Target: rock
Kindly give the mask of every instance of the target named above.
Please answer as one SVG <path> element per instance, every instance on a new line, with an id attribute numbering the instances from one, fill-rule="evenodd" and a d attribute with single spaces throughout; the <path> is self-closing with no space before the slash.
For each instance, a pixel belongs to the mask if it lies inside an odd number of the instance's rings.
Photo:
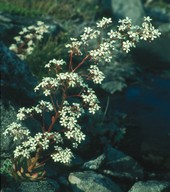
<path id="1" fill-rule="evenodd" d="M 128 192 L 166 192 L 170 191 L 170 182 L 159 181 L 153 180 L 149 180 L 151 181 L 141 182 L 143 181 L 136 182 Z"/>
<path id="2" fill-rule="evenodd" d="M 98 192 L 96 191 L 105 192 L 122 192 L 122 191 L 119 186 L 108 178 L 100 174 L 98 174 L 92 171 L 85 171 L 83 172 L 76 172 L 70 173 L 69 177 L 68 179 L 72 186 L 73 192 Z"/>
<path id="3" fill-rule="evenodd" d="M 166 3 L 162 1 L 157 1 L 157 3 L 154 2 L 156 1 L 152 1 L 152 3 L 150 5 L 146 4 L 144 5 L 147 16 L 148 15 L 156 21 L 163 22 L 165 23 L 166 21 L 169 25 L 170 19 L 170 9 L 169 4 Z"/>
<path id="4" fill-rule="evenodd" d="M 135 180 L 134 176 L 130 173 L 125 172 L 121 172 L 120 174 L 119 170 L 117 173 L 117 171 L 113 171 L 105 169 L 102 171 L 102 173 L 118 180 L 119 181 L 123 182 L 126 181 L 130 183 L 131 182 Z"/>
<path id="5" fill-rule="evenodd" d="M 166 172 L 162 172 L 158 173 L 159 172 L 155 173 L 148 173 L 147 176 L 148 180 L 162 180 L 170 182 L 170 173 L 169 170 L 166 174 Z"/>
<path id="6" fill-rule="evenodd" d="M 84 163 L 82 167 L 84 169 L 96 170 L 99 169 L 104 162 L 106 157 L 105 154 L 103 154 L 101 155 L 95 159 L 94 160 L 90 160 L 90 161 Z"/>
<path id="7" fill-rule="evenodd" d="M 31 182 L 22 182 L 18 189 L 19 192 L 37 192 L 41 191 L 46 192 L 55 192 L 59 191 L 59 187 L 60 188 L 57 182 L 56 182 L 52 180 L 45 180 L 47 181 Z"/>
<path id="8" fill-rule="evenodd" d="M 112 171 L 116 174 L 112 175 L 115 176 L 117 178 L 122 178 L 127 179 L 133 181 L 144 178 L 143 177 L 143 168 L 139 165 L 137 161 L 136 161 L 131 157 L 116 149 L 111 147 L 112 146 L 108 146 L 108 147 L 106 151 L 106 157 L 107 157 L 105 166 L 106 166 L 107 169 Z"/>
<path id="9" fill-rule="evenodd" d="M 117 19 L 121 19 L 126 17 L 130 17 L 128 18 L 132 19 L 133 24 L 140 24 L 142 20 L 142 19 L 145 14 L 142 4 L 140 0 L 125 0 L 127 1 L 122 0 L 116 1 L 118 0 L 111 0 L 111 6 L 113 14 Z"/>
<path id="10" fill-rule="evenodd" d="M 36 84 L 36 78 L 32 76 L 28 66 L 27 66 L 26 62 L 22 61 L 12 52 L 2 43 L 0 43 L 0 60 L 1 66 L 0 64 L 1 82 L 1 86 L 2 100 L 9 100 L 20 103 L 27 104 L 35 99 L 35 94 L 33 90 Z"/>
<path id="11" fill-rule="evenodd" d="M 164 34 L 164 31 L 168 31 L 169 30 L 168 27 L 164 27 L 167 29 L 160 30 L 163 32 L 161 37 L 157 39 L 152 42 L 140 42 L 137 46 L 132 52 L 132 55 L 135 62 L 137 64 L 143 69 L 146 70 L 142 73 L 150 72 L 159 74 L 164 70 L 169 70 L 170 68 L 170 56 L 169 52 L 170 48 L 170 36 Z"/>

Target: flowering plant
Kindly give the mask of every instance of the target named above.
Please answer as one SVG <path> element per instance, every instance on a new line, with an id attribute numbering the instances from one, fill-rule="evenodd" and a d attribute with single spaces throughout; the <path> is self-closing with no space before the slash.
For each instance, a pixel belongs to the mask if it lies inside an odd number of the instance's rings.
<path id="1" fill-rule="evenodd" d="M 21 123 L 13 123 L 9 125 L 4 133 L 12 135 L 15 140 L 23 139 L 22 143 L 14 149 L 14 158 L 16 159 L 22 157 L 29 159 L 35 156 L 32 168 L 39 160 L 44 151 L 49 151 L 46 154 L 47 159 L 50 157 L 56 162 L 67 164 L 69 163 L 74 155 L 71 148 L 77 148 L 80 143 L 85 139 L 85 135 L 81 129 L 81 125 L 80 121 L 84 113 L 95 114 L 100 108 L 98 100 L 94 90 L 90 87 L 88 82 L 91 81 L 95 84 L 101 84 L 105 76 L 100 69 L 100 63 L 104 63 L 111 62 L 115 49 L 120 48 L 127 53 L 141 40 L 151 41 L 160 36 L 160 32 L 154 28 L 149 17 L 145 17 L 141 27 L 132 25 L 131 20 L 127 18 L 120 20 L 116 30 L 109 29 L 113 20 L 104 17 L 101 21 L 97 22 L 95 28 L 85 27 L 83 34 L 78 38 L 70 38 L 71 42 L 67 46 L 69 54 L 69 62 L 67 62 L 62 59 L 51 59 L 45 66 L 51 75 L 44 77 L 40 83 L 35 87 L 34 91 L 41 91 L 45 97 L 49 97 L 50 101 L 51 102 L 42 100 L 35 106 L 30 108 L 20 108 L 17 115 L 17 121 L 24 121 L 28 116 L 32 116 L 36 114 L 43 114 L 48 111 L 51 115 L 51 122 L 47 125 L 43 123 L 41 127 L 42 132 L 38 132 L 33 137 L 30 131 L 23 127 Z M 66 142 L 68 146 L 66 148 Z"/>
<path id="2" fill-rule="evenodd" d="M 28 55 L 32 54 L 33 51 L 36 45 L 36 41 L 39 41 L 43 39 L 43 35 L 46 33 L 48 33 L 49 26 L 44 24 L 45 23 L 41 21 L 37 21 L 36 25 L 32 25 L 27 27 L 25 27 L 20 31 L 18 36 L 14 37 L 14 40 L 17 42 L 14 44 L 10 44 L 12 45 L 8 48 L 13 51 L 17 54 L 20 59 L 25 60 Z"/>

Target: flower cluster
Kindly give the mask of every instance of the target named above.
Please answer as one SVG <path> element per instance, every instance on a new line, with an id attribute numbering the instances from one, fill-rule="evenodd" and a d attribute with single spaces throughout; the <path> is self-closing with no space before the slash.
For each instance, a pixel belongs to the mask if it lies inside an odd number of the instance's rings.
<path id="1" fill-rule="evenodd" d="M 66 148 L 65 149 L 61 147 L 57 146 L 55 146 L 55 151 L 57 151 L 53 154 L 51 156 L 54 161 L 54 162 L 58 162 L 66 164 L 66 163 L 70 163 L 71 159 L 73 156 L 73 155 L 70 149 Z"/>
<path id="2" fill-rule="evenodd" d="M 33 137 L 29 135 L 27 138 L 27 140 L 22 142 L 21 145 L 17 146 L 15 150 L 14 151 L 14 158 L 16 158 L 20 156 L 27 157 L 25 158 L 30 158 L 32 153 L 37 151 L 38 148 L 40 148 L 45 151 L 46 150 L 48 150 L 51 141 L 55 142 L 56 144 L 64 142 L 60 134 L 55 132 L 49 132 L 51 133 L 45 132 L 43 133 L 38 133 Z"/>
<path id="3" fill-rule="evenodd" d="M 49 28 L 49 26 L 45 25 L 44 22 L 40 21 L 37 21 L 36 25 L 33 25 L 26 27 L 23 28 L 22 31 L 19 32 L 19 36 L 14 37 L 14 40 L 17 42 L 14 44 L 10 44 L 12 45 L 8 48 L 11 50 L 15 52 L 20 59 L 25 60 L 28 55 L 32 54 L 33 51 L 36 45 L 36 41 L 39 41 L 43 39 L 44 33 L 47 33 Z"/>
<path id="4" fill-rule="evenodd" d="M 81 142 L 81 141 L 85 139 L 85 136 L 81 130 L 81 128 L 78 124 L 78 118 L 84 113 L 84 109 L 81 107 L 79 103 L 74 103 L 70 106 L 68 102 L 66 100 L 63 105 L 63 107 L 61 111 L 60 112 L 60 122 L 61 126 L 62 126 L 67 129 L 64 133 L 67 138 L 70 139 L 74 139 L 73 147 L 77 146 L 79 142 L 80 144 Z"/>
<path id="5" fill-rule="evenodd" d="M 66 63 L 63 59 L 59 60 L 53 59 L 49 61 L 45 66 L 45 68 L 50 68 L 48 69 L 52 68 L 57 70 L 61 68 L 60 67 L 66 64 Z"/>
<path id="6" fill-rule="evenodd" d="M 14 141 L 18 140 L 22 140 L 23 139 L 30 134 L 30 131 L 22 126 L 20 123 L 17 123 L 13 122 L 12 124 L 8 125 L 6 129 L 3 134 L 6 136 L 8 134 L 12 136 Z"/>
<path id="7" fill-rule="evenodd" d="M 114 55 L 114 52 L 119 44 L 120 49 L 128 53 L 132 47 L 135 47 L 136 43 L 141 40 L 151 41 L 160 36 L 160 32 L 150 23 L 151 19 L 149 17 L 145 17 L 141 27 L 132 25 L 131 20 L 127 18 L 120 20 L 116 30 L 111 29 L 107 30 L 107 28 L 112 22 L 110 18 L 108 19 L 104 17 L 101 21 L 97 22 L 95 28 L 85 27 L 82 35 L 78 38 L 71 38 L 71 43 L 66 45 L 69 50 L 70 59 L 67 64 L 63 59 L 58 60 L 54 59 L 50 60 L 45 66 L 51 72 L 51 76 L 44 77 L 40 83 L 35 87 L 34 91 L 42 91 L 43 95 L 47 97 L 48 95 L 51 102 L 44 101 L 40 101 L 37 106 L 29 108 L 20 108 L 17 115 L 17 120 L 24 120 L 28 116 L 36 113 L 40 114 L 44 112 L 44 110 L 49 112 L 53 111 L 51 121 L 47 126 L 45 122 L 42 133 L 38 133 L 33 136 L 30 136 L 30 132 L 22 127 L 21 124 L 12 123 L 7 129 L 4 134 L 9 134 L 14 136 L 14 140 L 27 137 L 20 145 L 15 148 L 14 155 L 15 158 L 22 156 L 28 158 L 33 154 L 48 150 L 50 146 L 50 156 L 55 162 L 65 163 L 69 163 L 73 155 L 71 149 L 65 146 L 70 141 L 75 148 L 86 138 L 81 128 L 80 121 L 84 113 L 87 112 L 94 114 L 100 109 L 99 102 L 94 90 L 89 86 L 88 82 L 91 81 L 95 84 L 101 84 L 104 79 L 104 74 L 99 68 L 100 62 L 111 62 Z M 31 42 L 33 42 L 32 37 L 36 36 L 37 39 L 41 39 L 44 32 L 47 32 L 48 28 L 42 23 L 37 23 L 39 27 L 30 26 L 28 30 L 34 30 L 34 34 L 29 34 L 27 28 L 25 28 L 19 34 L 26 36 L 27 43 L 33 47 Z M 73 55 L 80 56 L 80 61 L 76 64 L 73 60 Z M 15 39 L 21 44 L 24 42 L 18 37 Z M 94 42 L 99 42 L 98 44 L 93 47 Z M 105 37 L 101 37 L 103 33 Z M 89 44 L 92 40 L 93 44 Z M 51 152 L 52 146 L 53 148 L 53 152 Z M 81 69 L 82 65 L 86 67 L 82 68 Z"/>
<path id="8" fill-rule="evenodd" d="M 92 59 L 93 59 L 100 62 L 103 60 L 106 62 L 110 62 L 113 57 L 114 51 L 118 45 L 119 44 L 120 45 L 120 49 L 128 53 L 132 47 L 135 47 L 137 42 L 141 41 L 139 40 L 151 41 L 160 36 L 161 34 L 151 23 L 151 18 L 149 17 L 144 17 L 144 20 L 141 26 L 132 25 L 131 19 L 127 17 L 124 19 L 119 20 L 119 25 L 117 26 L 117 30 L 109 29 L 111 30 L 107 32 L 107 26 L 111 24 L 112 22 L 110 18 L 108 18 L 108 19 L 104 17 L 101 21 L 97 22 L 96 29 L 93 29 L 89 27 L 84 28 L 84 33 L 80 36 L 80 40 L 71 38 L 71 44 L 67 44 L 65 47 L 70 48 L 69 53 L 71 50 L 82 54 L 83 46 L 84 45 L 89 45 L 90 40 L 99 38 L 101 42 L 98 46 L 93 48 L 94 49 L 89 48 L 89 53 Z M 105 32 L 107 33 L 107 37 L 101 37 L 101 35 L 104 30 L 106 30 Z"/>
<path id="9" fill-rule="evenodd" d="M 95 84 L 101 84 L 105 76 L 104 76 L 103 72 L 99 70 L 99 68 L 95 65 L 91 65 L 89 71 L 92 79 Z"/>
<path id="10" fill-rule="evenodd" d="M 34 106 L 30 108 L 27 108 L 23 107 L 18 110 L 17 116 L 17 120 L 21 120 L 21 121 L 25 119 L 28 116 L 30 116 L 34 114 L 42 114 L 44 110 L 45 111 L 52 111 L 53 109 L 53 107 L 51 103 L 46 101 L 41 100 L 34 108 Z"/>
<path id="11" fill-rule="evenodd" d="M 82 99 L 83 97 L 83 101 L 87 106 L 88 104 L 89 112 L 90 113 L 95 114 L 100 108 L 99 104 L 98 104 L 99 102 L 95 93 L 93 89 L 89 88 L 88 89 L 84 91 L 81 95 Z"/>

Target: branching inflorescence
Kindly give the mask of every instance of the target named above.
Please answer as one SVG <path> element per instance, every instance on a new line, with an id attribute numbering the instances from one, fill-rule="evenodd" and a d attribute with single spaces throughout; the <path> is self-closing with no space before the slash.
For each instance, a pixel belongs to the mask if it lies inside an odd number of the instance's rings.
<path id="1" fill-rule="evenodd" d="M 18 123 L 12 123 L 6 130 L 4 134 L 8 134 L 13 135 L 14 140 L 16 140 L 24 138 L 24 141 L 14 150 L 14 158 L 22 157 L 29 158 L 34 154 L 37 158 L 44 151 L 48 151 L 49 156 L 56 162 L 65 163 L 69 163 L 73 157 L 72 148 L 77 148 L 80 143 L 86 138 L 81 128 L 81 117 L 86 113 L 95 114 L 100 108 L 98 100 L 94 90 L 89 86 L 88 82 L 91 81 L 95 84 L 101 84 L 104 78 L 104 74 L 100 69 L 100 63 L 104 63 L 111 62 L 118 45 L 119 45 L 121 49 L 127 53 L 141 40 L 151 41 L 160 36 L 160 32 L 150 23 L 151 19 L 149 17 L 145 17 L 141 27 L 132 25 L 131 20 L 127 18 L 120 20 L 116 30 L 110 29 L 111 23 L 112 23 L 111 19 L 104 18 L 96 24 L 95 28 L 85 27 L 82 35 L 78 38 L 71 38 L 71 42 L 65 46 L 69 51 L 69 61 L 68 63 L 63 60 L 52 59 L 44 66 L 54 75 L 52 76 L 44 77 L 40 83 L 34 89 L 36 92 L 41 91 L 45 97 L 49 98 L 50 102 L 41 100 L 35 107 L 19 109 L 17 117 Z M 42 132 L 39 132 L 32 137 L 31 132 L 27 130 L 18 122 L 26 119 L 28 117 L 37 114 L 43 114 L 47 112 L 51 114 L 51 121 L 49 125 L 43 124 L 42 127 Z M 26 29 L 19 34 L 24 34 Z"/>

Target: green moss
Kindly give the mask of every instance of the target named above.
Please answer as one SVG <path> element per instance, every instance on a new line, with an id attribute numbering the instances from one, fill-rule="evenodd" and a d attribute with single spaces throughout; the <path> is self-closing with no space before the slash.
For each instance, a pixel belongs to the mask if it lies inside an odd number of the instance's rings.
<path id="1" fill-rule="evenodd" d="M 23 7 L 18 7 L 18 5 L 9 3 L 6 3 L 0 2 L 0 11 L 5 13 L 9 13 L 19 15 L 28 16 L 35 17 L 41 15 L 41 12 L 40 12 L 35 9 L 28 10 L 30 9 Z"/>
<path id="2" fill-rule="evenodd" d="M 72 0 L 50 0 L 46 1 L 42 0 L 2 0 L 0 4 L 0 11 L 2 12 L 13 13 L 25 16 L 35 16 L 39 15 L 44 16 L 51 16 L 55 19 L 63 20 L 67 20 L 75 17 L 76 18 L 82 18 L 86 20 L 91 20 L 94 16 L 95 10 L 99 9 L 98 8 L 94 2 L 89 0 L 80 1 Z"/>

